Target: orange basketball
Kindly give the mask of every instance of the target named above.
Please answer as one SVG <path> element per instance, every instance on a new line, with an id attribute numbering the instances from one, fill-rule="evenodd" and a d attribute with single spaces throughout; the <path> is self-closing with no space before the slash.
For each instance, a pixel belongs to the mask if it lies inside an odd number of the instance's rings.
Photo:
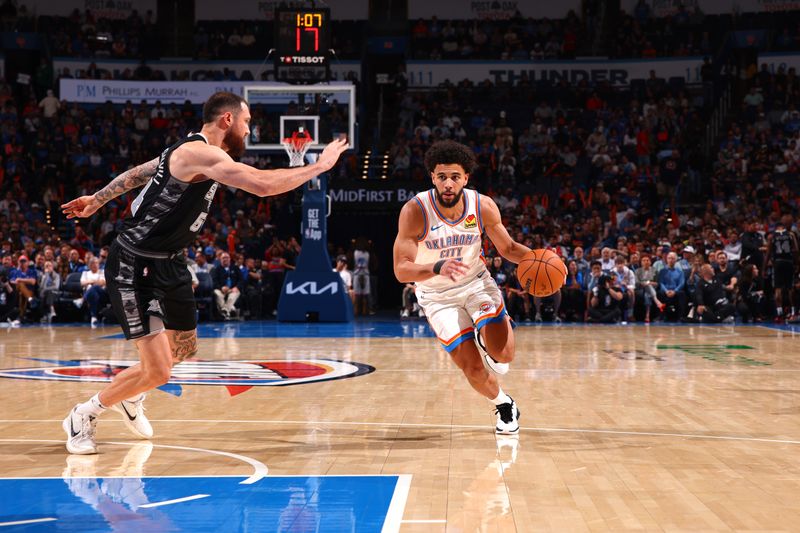
<path id="1" fill-rule="evenodd" d="M 534 296 L 541 297 L 547 297 L 557 292 L 566 283 L 567 269 L 563 260 L 552 251 L 544 249 L 535 249 L 526 254 L 517 266 L 517 276 L 523 289 Z"/>

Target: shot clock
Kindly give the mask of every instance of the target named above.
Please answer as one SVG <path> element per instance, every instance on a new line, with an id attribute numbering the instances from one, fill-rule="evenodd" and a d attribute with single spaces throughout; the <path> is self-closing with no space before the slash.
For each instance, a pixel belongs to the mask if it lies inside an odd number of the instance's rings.
<path id="1" fill-rule="evenodd" d="M 278 66 L 326 66 L 331 42 L 330 25 L 330 11 L 326 9 L 279 9 L 275 11 L 276 33 L 276 49 Z"/>

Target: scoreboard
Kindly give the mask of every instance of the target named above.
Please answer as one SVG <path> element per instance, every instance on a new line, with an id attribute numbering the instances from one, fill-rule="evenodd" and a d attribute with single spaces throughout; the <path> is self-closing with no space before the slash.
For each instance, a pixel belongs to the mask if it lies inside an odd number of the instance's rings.
<path id="1" fill-rule="evenodd" d="M 329 50 L 331 46 L 331 22 L 329 9 L 276 9 L 275 17 L 276 36 L 275 40 L 276 56 L 276 67 L 327 67 Z"/>

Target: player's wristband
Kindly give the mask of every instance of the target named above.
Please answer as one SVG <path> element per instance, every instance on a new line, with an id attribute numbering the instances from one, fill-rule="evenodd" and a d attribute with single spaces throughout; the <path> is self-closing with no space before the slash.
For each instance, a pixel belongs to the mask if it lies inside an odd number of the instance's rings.
<path id="1" fill-rule="evenodd" d="M 443 266 L 446 261 L 447 260 L 439 260 L 434 264 L 433 269 L 434 274 L 439 275 Z"/>

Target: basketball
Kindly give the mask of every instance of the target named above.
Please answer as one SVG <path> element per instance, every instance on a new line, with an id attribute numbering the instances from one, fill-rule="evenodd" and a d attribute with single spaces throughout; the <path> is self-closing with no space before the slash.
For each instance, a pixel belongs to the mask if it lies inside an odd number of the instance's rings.
<path id="1" fill-rule="evenodd" d="M 526 292 L 538 297 L 547 297 L 558 291 L 564 284 L 566 280 L 567 270 L 565 263 L 558 255 L 548 249 L 535 249 L 528 252 L 519 263 L 517 269 L 517 276 L 521 285 Z"/>

